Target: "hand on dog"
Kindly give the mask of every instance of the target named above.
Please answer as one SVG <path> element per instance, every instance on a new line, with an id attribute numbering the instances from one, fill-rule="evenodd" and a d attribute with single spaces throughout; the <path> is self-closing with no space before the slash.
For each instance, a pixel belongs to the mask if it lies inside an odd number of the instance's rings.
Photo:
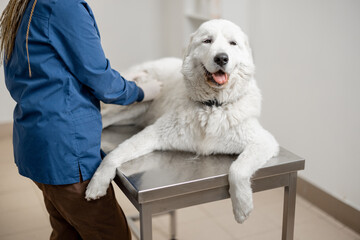
<path id="1" fill-rule="evenodd" d="M 127 76 L 130 81 L 134 81 L 137 85 L 139 87 L 143 90 L 144 94 L 144 97 L 143 102 L 148 101 L 150 101 L 156 98 L 160 93 L 162 86 L 162 82 L 159 81 L 152 76 L 145 70 L 142 71 L 129 73 Z"/>
<path id="2" fill-rule="evenodd" d="M 162 83 L 155 79 L 151 79 L 151 80 L 147 82 L 141 82 L 136 84 L 142 89 L 144 93 L 144 97 L 143 102 L 148 101 L 150 101 L 156 98 L 160 93 L 162 87 Z"/>
<path id="3" fill-rule="evenodd" d="M 88 185 L 86 190 L 85 197 L 87 201 L 99 199 L 101 197 L 106 195 L 108 187 L 109 187 L 110 183 L 115 176 L 116 172 L 116 167 L 110 166 L 112 165 L 107 164 L 106 157 L 96 171 Z"/>

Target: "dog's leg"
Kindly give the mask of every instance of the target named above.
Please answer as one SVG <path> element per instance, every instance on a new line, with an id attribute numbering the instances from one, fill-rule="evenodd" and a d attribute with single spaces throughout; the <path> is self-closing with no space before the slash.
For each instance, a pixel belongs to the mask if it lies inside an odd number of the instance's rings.
<path id="1" fill-rule="evenodd" d="M 152 102 L 141 102 L 143 103 L 138 103 L 128 106 L 112 106 L 105 109 L 101 111 L 102 116 L 103 128 L 105 128 L 109 126 L 114 124 L 119 125 L 126 125 L 135 124 L 138 120 L 139 117 L 145 113 L 148 109 L 151 103 Z"/>
<path id="2" fill-rule="evenodd" d="M 252 192 L 250 179 L 253 174 L 268 160 L 272 157 L 277 154 L 278 148 L 276 141 L 268 141 L 270 142 L 265 142 L 253 144 L 249 144 L 239 156 L 232 164 L 229 171 L 229 182 L 230 188 L 229 190 L 232 202 L 234 215 L 237 222 L 242 223 L 247 219 L 253 208 Z"/>
<path id="3" fill-rule="evenodd" d="M 98 199 L 106 194 L 106 191 L 110 183 L 115 176 L 116 172 L 116 168 L 125 162 L 138 157 L 144 155 L 153 151 L 160 148 L 159 144 L 160 144 L 159 138 L 156 129 L 156 125 L 151 125 L 146 128 L 137 134 L 122 143 L 105 157 L 96 171 L 87 187 L 85 199 L 89 200 Z"/>

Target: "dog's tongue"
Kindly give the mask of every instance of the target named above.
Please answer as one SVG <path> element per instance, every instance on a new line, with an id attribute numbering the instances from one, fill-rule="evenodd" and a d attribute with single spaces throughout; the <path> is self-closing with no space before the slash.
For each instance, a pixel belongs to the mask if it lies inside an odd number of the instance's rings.
<path id="1" fill-rule="evenodd" d="M 217 72 L 212 74 L 213 79 L 219 84 L 221 85 L 226 83 L 228 80 L 228 74 L 225 73 L 221 71 L 219 71 Z"/>

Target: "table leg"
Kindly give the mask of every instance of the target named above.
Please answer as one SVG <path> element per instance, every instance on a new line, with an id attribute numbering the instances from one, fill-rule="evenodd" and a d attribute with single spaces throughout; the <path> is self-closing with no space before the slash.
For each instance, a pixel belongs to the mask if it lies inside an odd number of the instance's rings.
<path id="1" fill-rule="evenodd" d="M 170 212 L 169 211 L 170 217 L 170 230 L 171 238 L 169 239 L 173 240 L 176 240 L 176 223 L 177 225 L 176 220 L 176 211 L 174 210 Z"/>
<path id="2" fill-rule="evenodd" d="M 289 174 L 289 185 L 285 187 L 284 194 L 284 204 L 283 217 L 282 236 L 282 240 L 293 240 L 294 234 L 295 209 L 296 195 L 297 172 L 293 172 Z"/>
<path id="3" fill-rule="evenodd" d="M 127 217 L 127 219 L 128 225 L 130 229 L 133 234 L 134 237 L 138 240 L 140 240 L 140 231 L 138 227 L 136 226 L 135 221 L 139 220 L 141 218 L 138 215 L 137 216 L 133 216 Z"/>
<path id="4" fill-rule="evenodd" d="M 140 230 L 141 240 L 152 240 L 152 214 L 149 207 L 145 206 L 141 206 L 140 209 Z"/>

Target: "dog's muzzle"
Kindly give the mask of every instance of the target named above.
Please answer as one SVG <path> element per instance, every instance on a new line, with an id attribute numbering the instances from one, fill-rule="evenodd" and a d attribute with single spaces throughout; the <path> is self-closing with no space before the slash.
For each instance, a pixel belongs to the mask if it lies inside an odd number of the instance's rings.
<path id="1" fill-rule="evenodd" d="M 205 73 L 205 77 L 209 85 L 217 87 L 220 87 L 227 83 L 229 78 L 229 74 L 228 74 L 222 70 L 220 70 L 214 73 L 210 73 L 205 67 L 203 64 L 203 68 Z"/>

